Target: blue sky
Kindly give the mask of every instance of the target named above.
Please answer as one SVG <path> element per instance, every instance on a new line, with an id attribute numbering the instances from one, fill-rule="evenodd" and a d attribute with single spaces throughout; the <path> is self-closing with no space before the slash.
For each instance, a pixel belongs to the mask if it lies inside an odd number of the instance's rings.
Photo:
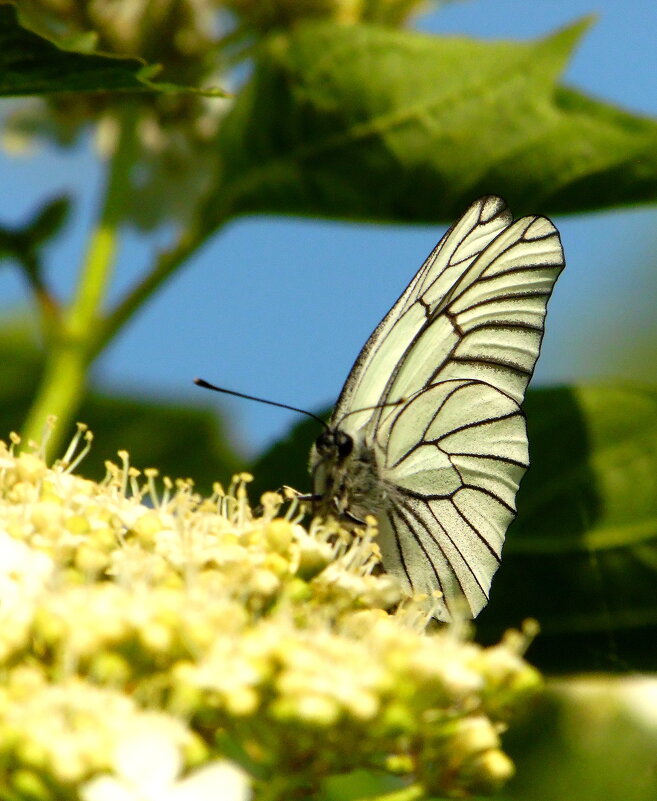
<path id="1" fill-rule="evenodd" d="M 106 389 L 216 406 L 229 414 L 238 444 L 252 453 L 279 437 L 296 418 L 294 414 L 238 400 L 223 400 L 191 386 L 196 375 L 238 390 L 312 409 L 328 405 L 336 398 L 349 369 L 365 339 L 402 290 L 445 229 L 435 226 L 383 226 L 258 217 L 236 221 L 228 226 L 155 297 L 99 360 L 93 376 Z M 546 338 L 534 383 L 589 381 L 604 378 L 641 379 L 641 358 L 632 359 L 633 350 L 656 328 L 657 274 L 654 254 L 657 210 L 646 207 L 634 210 L 555 219 L 563 239 L 568 264 L 551 301 Z M 568 84 L 637 113 L 657 116 L 657 48 L 653 45 L 657 24 L 657 3 L 647 1 L 557 0 L 529 3 L 519 0 L 463 0 L 419 19 L 415 26 L 425 31 L 489 38 L 534 38 L 593 12 L 599 19 L 584 39 L 564 78 Z M 79 218 L 50 250 L 53 283 L 64 295 L 73 284 L 86 224 L 92 219 L 100 172 L 89 150 L 82 145 L 69 152 L 46 150 L 26 160 L 0 156 L 0 220 L 6 224 L 24 219 L 43 197 L 70 190 L 82 198 Z M 146 252 L 134 236 L 128 236 L 121 250 L 116 277 L 116 291 L 136 279 Z M 5 311 L 27 301 L 22 279 L 6 268 L 0 275 L 0 303 Z"/>

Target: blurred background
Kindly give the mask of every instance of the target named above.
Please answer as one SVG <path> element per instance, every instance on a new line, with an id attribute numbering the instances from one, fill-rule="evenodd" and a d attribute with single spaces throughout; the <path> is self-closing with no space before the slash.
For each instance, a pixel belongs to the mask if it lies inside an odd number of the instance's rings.
<path id="1" fill-rule="evenodd" d="M 262 405 L 210 395 L 191 384 L 196 375 L 227 387 L 313 410 L 330 407 L 367 336 L 400 293 L 445 229 L 435 226 L 368 225 L 293 218 L 253 217 L 231 222 L 154 297 L 101 357 L 93 370 L 94 384 L 105 392 L 218 408 L 227 416 L 232 443 L 243 456 L 253 457 L 281 436 L 299 415 Z M 657 375 L 655 232 L 657 210 L 647 207 L 557 219 L 568 262 L 550 305 L 546 337 L 533 385 L 612 378 L 649 380 Z M 585 15 L 597 15 L 563 78 L 567 84 L 636 113 L 657 116 L 657 48 L 653 47 L 657 23 L 657 4 L 644 0 L 628 4 L 619 0 L 556 0 L 527 4 L 511 0 L 469 0 L 450 3 L 418 18 L 414 27 L 432 33 L 506 39 L 529 39 L 542 36 Z M 70 150 L 46 146 L 17 157 L 0 152 L 0 223 L 10 225 L 23 223 L 47 197 L 69 192 L 78 200 L 63 233 L 47 248 L 48 277 L 63 298 L 74 284 L 81 251 L 95 214 L 101 175 L 90 136 Z M 167 238 L 162 229 L 147 237 L 133 232 L 124 238 L 114 282 L 116 296 L 136 279 L 153 247 Z M 0 302 L 3 315 L 26 316 L 28 296 L 22 275 L 6 262 L 0 275 Z"/>
<path id="2" fill-rule="evenodd" d="M 242 400 L 211 395 L 192 384 L 195 376 L 244 392 L 316 411 L 332 405 L 360 348 L 441 236 L 445 227 L 341 223 L 309 219 L 258 216 L 232 221 L 160 289 L 93 366 L 93 385 L 106 397 L 93 406 L 98 450 L 111 441 L 114 451 L 141 437 L 138 465 L 164 464 L 163 449 L 178 475 L 191 475 L 200 461 L 207 479 L 224 479 L 229 467 L 256 458 L 301 419 L 298 414 Z M 654 382 L 657 377 L 657 273 L 655 261 L 657 209 L 649 206 L 554 219 L 562 235 L 567 264 L 550 304 L 546 335 L 533 386 L 616 380 Z M 653 679 L 622 681 L 593 676 L 579 681 L 550 681 L 550 693 L 509 745 L 520 770 L 507 798 L 553 801 L 564 799 L 642 801 L 657 797 L 657 682 Z M 546 0 L 536 4 L 513 0 L 466 0 L 446 4 L 417 19 L 414 27 L 430 33 L 487 39 L 524 40 L 542 37 L 585 16 L 597 15 L 562 79 L 569 86 L 640 115 L 657 118 L 657 4 L 644 0 Z M 571 652 L 583 634 L 576 591 L 589 564 L 605 556 L 608 528 L 626 546 L 627 563 L 615 561 L 598 589 L 604 605 L 617 587 L 641 587 L 647 599 L 645 616 L 621 619 L 646 648 L 641 666 L 654 669 L 654 548 L 648 537 L 655 529 L 653 464 L 647 458 L 643 488 L 628 467 L 609 460 L 608 473 L 621 488 L 609 497 L 628 507 L 627 520 L 601 515 L 603 541 L 599 551 L 575 550 L 580 541 L 593 542 L 591 530 L 569 532 L 558 517 L 548 520 L 552 563 L 538 547 L 536 561 L 545 573 L 544 586 L 558 598 Z M 22 154 L 0 150 L 0 226 L 22 226 L 50 196 L 71 195 L 76 201 L 63 232 L 46 247 L 47 278 L 58 296 L 65 299 L 76 285 L 78 266 L 96 216 L 104 176 L 90 134 L 68 150 L 46 145 Z M 2 426 L 20 427 L 30 381 L 37 382 L 39 364 L 26 358 L 20 344 L 10 365 L 6 321 L 34 328 L 25 276 L 10 262 L 3 262 L 0 278 L 0 360 L 4 359 L 0 403 Z M 139 278 L 154 249 L 169 242 L 171 231 L 164 227 L 147 235 L 132 229 L 123 237 L 110 300 L 118 297 Z M 209 462 L 223 440 L 203 425 L 187 424 L 189 405 L 222 416 L 233 453 Z M 547 415 L 549 446 L 583 475 L 589 463 L 575 461 L 571 432 Z M 611 413 L 592 452 L 597 459 L 622 426 Z M 623 670 L 611 624 L 604 632 L 604 656 Z M 511 582 L 508 620 L 517 625 L 523 600 Z M 544 626 L 541 642 L 553 663 L 562 660 L 558 638 L 549 639 Z M 535 468 L 523 487 L 544 486 L 553 464 L 547 460 L 544 474 Z M 169 404 L 177 413 L 150 415 L 138 403 Z M 282 451 L 282 461 L 306 470 L 297 453 Z M 631 455 L 651 449 L 642 429 Z M 570 487 L 551 501 L 559 509 L 568 507 Z M 317 431 L 314 422 L 304 424 L 309 442 Z M 23 103 L 4 100 L 4 114 Z M 502 572 L 514 564 L 508 547 Z M 530 579 L 522 559 L 515 573 Z M 540 504 L 531 524 L 543 515 Z"/>

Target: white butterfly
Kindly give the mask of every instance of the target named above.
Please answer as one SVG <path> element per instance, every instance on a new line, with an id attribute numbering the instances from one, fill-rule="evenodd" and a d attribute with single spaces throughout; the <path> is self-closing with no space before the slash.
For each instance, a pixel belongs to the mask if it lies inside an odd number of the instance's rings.
<path id="1" fill-rule="evenodd" d="M 436 617 L 446 620 L 463 608 L 475 617 L 487 602 L 492 578 L 499 565 L 505 533 L 515 514 L 515 494 L 529 462 L 525 421 L 520 405 L 540 351 L 547 302 L 564 262 L 558 231 L 547 218 L 536 216 L 513 220 L 504 200 L 488 195 L 475 201 L 438 244 L 414 278 L 363 347 L 345 383 L 327 429 L 316 441 L 310 460 L 316 511 L 357 520 L 374 513 L 379 523 L 378 540 L 385 570 L 397 576 L 408 591 L 443 594 Z"/>

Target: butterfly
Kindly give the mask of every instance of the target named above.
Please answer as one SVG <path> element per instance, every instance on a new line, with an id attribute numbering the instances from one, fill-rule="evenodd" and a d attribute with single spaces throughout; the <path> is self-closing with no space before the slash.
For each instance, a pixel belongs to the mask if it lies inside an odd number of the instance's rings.
<path id="1" fill-rule="evenodd" d="M 315 512 L 357 522 L 372 514 L 378 519 L 378 541 L 385 570 L 397 576 L 407 591 L 438 596 L 437 619 L 447 621 L 458 615 L 476 616 L 487 602 L 493 576 L 499 566 L 505 534 L 516 513 L 515 496 L 529 462 L 525 419 L 520 407 L 539 354 L 548 300 L 565 260 L 559 234 L 549 218 L 531 215 L 514 221 L 504 199 L 486 195 L 473 203 L 439 242 L 406 289 L 366 342 L 349 374 L 325 431 L 316 439 L 310 458 Z"/>

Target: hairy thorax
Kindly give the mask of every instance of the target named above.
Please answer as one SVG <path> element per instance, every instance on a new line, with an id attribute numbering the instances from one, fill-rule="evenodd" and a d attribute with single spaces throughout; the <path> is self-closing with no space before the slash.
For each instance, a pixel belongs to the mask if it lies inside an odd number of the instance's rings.
<path id="1" fill-rule="evenodd" d="M 389 490 L 382 476 L 381 466 L 377 461 L 377 452 L 365 439 L 345 433 L 338 429 L 327 429 L 317 440 L 311 452 L 310 463 L 315 501 L 315 513 L 322 515 L 335 515 L 363 521 L 368 514 L 378 515 L 386 509 L 390 502 Z"/>

